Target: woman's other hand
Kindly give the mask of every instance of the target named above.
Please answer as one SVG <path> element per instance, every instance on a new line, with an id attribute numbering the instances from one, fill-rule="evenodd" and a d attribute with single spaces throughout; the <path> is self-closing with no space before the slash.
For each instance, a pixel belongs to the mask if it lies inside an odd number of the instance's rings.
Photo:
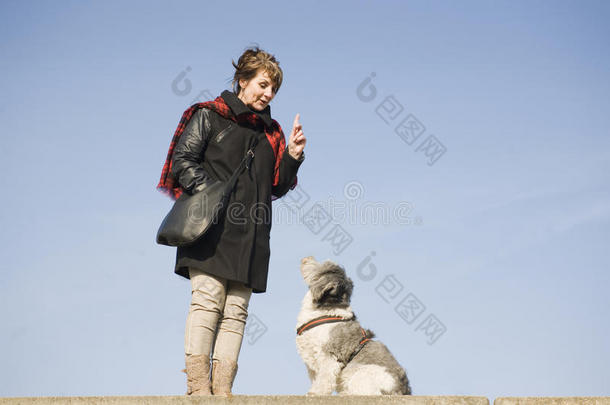
<path id="1" fill-rule="evenodd" d="M 304 148 L 306 143 L 306 139 L 303 133 L 302 126 L 299 122 L 300 113 L 297 113 L 294 120 L 292 130 L 289 138 L 288 147 L 288 151 L 292 157 L 298 160 L 300 159 Z"/>

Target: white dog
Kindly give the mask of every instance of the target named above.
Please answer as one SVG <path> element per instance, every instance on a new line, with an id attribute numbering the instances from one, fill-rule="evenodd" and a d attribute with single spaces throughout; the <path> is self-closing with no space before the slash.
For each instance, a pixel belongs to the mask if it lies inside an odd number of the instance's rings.
<path id="1" fill-rule="evenodd" d="M 312 384 L 307 395 L 330 395 L 335 391 L 340 395 L 411 395 L 411 389 L 406 373 L 383 343 L 371 340 L 375 335 L 369 330 L 363 330 L 349 305 L 354 283 L 347 276 L 344 269 L 330 261 L 319 263 L 311 256 L 302 259 L 301 272 L 309 288 L 302 302 L 302 306 L 297 319 L 297 333 L 296 342 L 298 351 L 306 365 Z"/>

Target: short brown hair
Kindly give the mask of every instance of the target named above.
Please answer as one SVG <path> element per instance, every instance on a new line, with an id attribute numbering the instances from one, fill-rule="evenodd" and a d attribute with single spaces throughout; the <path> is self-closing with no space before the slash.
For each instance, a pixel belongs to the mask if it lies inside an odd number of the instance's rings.
<path id="1" fill-rule="evenodd" d="M 257 45 L 246 49 L 240 57 L 237 64 L 232 60 L 232 64 L 236 70 L 232 82 L 232 88 L 237 95 L 241 90 L 239 83 L 240 80 L 251 80 L 261 70 L 266 71 L 273 83 L 273 89 L 276 94 L 282 85 L 283 73 L 278 62 L 273 55 L 260 49 Z"/>

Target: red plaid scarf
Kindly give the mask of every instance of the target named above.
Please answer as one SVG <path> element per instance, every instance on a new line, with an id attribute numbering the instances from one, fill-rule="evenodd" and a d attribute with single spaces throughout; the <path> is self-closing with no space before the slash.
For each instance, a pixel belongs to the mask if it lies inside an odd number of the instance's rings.
<path id="1" fill-rule="evenodd" d="M 240 114 L 236 118 L 231 110 L 222 97 L 218 96 L 214 101 L 210 101 L 194 104 L 184 112 L 171 141 L 166 160 L 163 167 L 160 180 L 156 188 L 171 198 L 175 200 L 182 194 L 183 190 L 176 179 L 171 174 L 173 151 L 191 116 L 200 108 L 204 107 L 213 110 L 225 118 L 230 119 L 234 122 L 255 128 L 264 128 L 265 133 L 270 144 L 274 152 L 275 160 L 273 185 L 277 186 L 279 182 L 279 167 L 281 159 L 285 150 L 285 138 L 282 129 L 278 122 L 272 119 L 272 127 L 267 127 L 259 116 L 254 113 L 248 114 Z M 297 183 L 296 176 L 295 180 L 290 189 L 294 189 Z M 272 200 L 278 199 L 278 196 L 272 195 Z"/>

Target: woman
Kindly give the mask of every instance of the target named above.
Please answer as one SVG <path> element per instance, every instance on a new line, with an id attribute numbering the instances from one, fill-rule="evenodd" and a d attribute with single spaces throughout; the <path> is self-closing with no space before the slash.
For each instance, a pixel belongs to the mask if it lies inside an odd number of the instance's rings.
<path id="1" fill-rule="evenodd" d="M 230 197 L 225 214 L 196 244 L 177 248 L 175 273 L 190 279 L 192 295 L 185 331 L 185 359 L 187 379 L 187 395 L 217 395 L 230 396 L 245 327 L 249 300 L 252 293 L 266 292 L 269 257 L 269 241 L 271 225 L 271 201 L 282 196 L 296 186 L 298 168 L 304 159 L 303 151 L 306 141 L 297 113 L 294 121 L 287 148 L 281 126 L 271 118 L 269 104 L 281 86 L 283 73 L 273 55 L 254 47 L 245 51 L 234 66 L 233 92 L 226 90 L 213 101 L 193 105 L 184 114 L 172 141 L 158 188 L 176 198 L 183 192 L 193 193 L 199 190 L 207 177 L 226 181 L 256 140 L 253 160 L 249 167 L 240 174 L 235 188 Z M 210 356 L 212 356 L 211 379 L 210 383 Z"/>

